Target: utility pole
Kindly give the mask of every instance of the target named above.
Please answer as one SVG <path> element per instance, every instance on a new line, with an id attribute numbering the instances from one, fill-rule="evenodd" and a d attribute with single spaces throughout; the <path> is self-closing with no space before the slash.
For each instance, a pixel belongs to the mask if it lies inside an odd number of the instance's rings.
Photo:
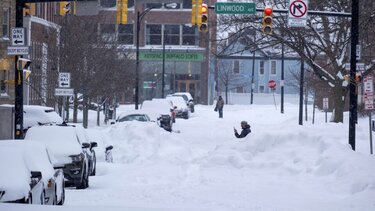
<path id="1" fill-rule="evenodd" d="M 301 59 L 301 67 L 300 84 L 300 89 L 299 106 L 299 125 L 303 125 L 303 95 L 304 79 L 304 62 L 302 58 Z"/>
<path id="2" fill-rule="evenodd" d="M 253 104 L 253 100 L 254 84 L 255 66 L 255 52 L 257 48 L 255 43 L 256 37 L 256 31 L 254 28 L 253 34 L 254 32 L 253 36 L 254 34 L 253 40 L 254 48 L 252 58 L 252 65 L 251 82 L 251 95 L 250 104 Z"/>
<path id="3" fill-rule="evenodd" d="M 359 0 L 352 0 L 352 4 L 351 37 L 351 54 L 350 61 L 351 65 L 350 72 L 350 77 L 349 90 L 350 94 L 349 117 L 349 143 L 354 151 L 355 151 L 355 142 L 356 130 L 355 126 L 357 118 L 357 103 L 356 84 L 355 80 L 356 70 L 356 62 L 357 64 L 356 57 L 356 48 L 358 43 L 359 29 L 358 30 L 359 22 Z"/>

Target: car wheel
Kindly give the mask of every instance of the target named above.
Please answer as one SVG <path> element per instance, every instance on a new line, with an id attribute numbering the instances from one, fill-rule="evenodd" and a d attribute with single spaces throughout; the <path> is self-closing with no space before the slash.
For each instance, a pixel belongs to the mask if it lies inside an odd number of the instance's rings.
<path id="1" fill-rule="evenodd" d="M 92 176 L 95 176 L 96 174 L 96 156 L 94 152 L 94 156 L 93 169 Z"/>
<path id="2" fill-rule="evenodd" d="M 65 201 L 65 189 L 64 184 L 62 188 L 63 188 L 62 191 L 63 189 L 61 198 L 60 202 L 57 203 L 57 205 L 63 205 Z"/>
<path id="3" fill-rule="evenodd" d="M 87 171 L 84 175 L 84 178 L 83 176 L 81 183 L 75 188 L 80 189 L 85 189 L 89 186 L 88 183 L 89 179 L 88 178 L 88 173 Z"/>
<path id="4" fill-rule="evenodd" d="M 44 190 L 41 194 L 40 199 L 40 204 L 43 205 L 45 204 L 45 193 Z"/>

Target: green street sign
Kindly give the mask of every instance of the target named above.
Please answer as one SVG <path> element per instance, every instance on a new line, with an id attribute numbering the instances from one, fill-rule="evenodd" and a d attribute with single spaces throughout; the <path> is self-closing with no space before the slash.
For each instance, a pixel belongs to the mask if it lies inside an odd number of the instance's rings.
<path id="1" fill-rule="evenodd" d="M 172 52 L 166 52 L 165 55 L 165 61 L 179 61 L 183 62 L 187 61 L 202 62 L 204 59 L 204 57 L 202 53 L 192 53 Z M 139 55 L 139 59 L 142 60 L 159 60 L 159 61 L 163 59 L 163 53 L 159 52 L 140 52 Z"/>
<path id="2" fill-rule="evenodd" d="M 218 14 L 255 14 L 256 12 L 256 10 L 255 3 L 245 3 L 227 2 L 217 2 L 215 5 L 215 12 Z"/>

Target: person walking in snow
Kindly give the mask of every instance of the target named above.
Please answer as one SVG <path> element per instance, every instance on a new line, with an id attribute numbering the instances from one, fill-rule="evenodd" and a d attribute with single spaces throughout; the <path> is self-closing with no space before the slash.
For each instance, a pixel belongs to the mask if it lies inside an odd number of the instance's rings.
<path id="1" fill-rule="evenodd" d="M 220 95 L 216 104 L 215 111 L 218 111 L 219 113 L 219 118 L 223 118 L 223 113 L 224 101 L 222 97 Z"/>
<path id="2" fill-rule="evenodd" d="M 240 134 L 239 135 L 237 131 L 234 127 L 234 133 L 237 138 L 242 138 L 246 137 L 249 133 L 251 133 L 250 125 L 245 121 L 241 121 L 241 126 L 242 130 Z"/>

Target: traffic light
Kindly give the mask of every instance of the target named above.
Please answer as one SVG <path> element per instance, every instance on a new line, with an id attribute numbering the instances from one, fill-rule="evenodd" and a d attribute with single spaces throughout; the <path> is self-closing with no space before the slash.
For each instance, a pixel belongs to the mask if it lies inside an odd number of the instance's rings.
<path id="1" fill-rule="evenodd" d="M 200 11 L 199 10 L 199 15 L 201 23 L 197 26 L 199 26 L 199 31 L 203 32 L 207 32 L 208 30 L 208 8 L 207 4 L 201 4 Z"/>
<path id="2" fill-rule="evenodd" d="M 202 4 L 202 0 L 192 0 L 192 8 L 191 21 L 192 25 L 200 25 L 201 21 L 199 18 L 200 16 L 200 12 L 201 8 L 200 10 Z"/>
<path id="3" fill-rule="evenodd" d="M 65 15 L 70 13 L 71 9 L 71 2 L 63 1 L 64 2 L 60 2 L 60 9 L 59 11 L 61 16 L 65 16 Z"/>
<path id="4" fill-rule="evenodd" d="M 117 0 L 117 24 L 126 24 L 128 21 L 128 0 Z"/>
<path id="5" fill-rule="evenodd" d="M 273 10 L 272 7 L 268 6 L 266 7 L 265 8 L 263 13 L 262 28 L 262 32 L 265 34 L 272 34 L 273 29 L 272 28 L 273 19 L 272 18 L 273 14 Z"/>

